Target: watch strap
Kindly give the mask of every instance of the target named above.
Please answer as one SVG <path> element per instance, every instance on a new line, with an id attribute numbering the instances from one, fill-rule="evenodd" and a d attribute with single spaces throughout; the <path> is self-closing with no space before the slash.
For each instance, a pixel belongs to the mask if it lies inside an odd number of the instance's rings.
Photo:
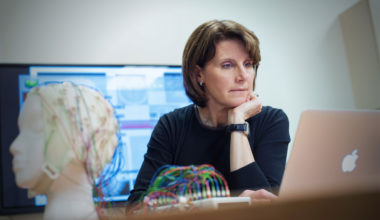
<path id="1" fill-rule="evenodd" d="M 230 133 L 234 131 L 237 131 L 244 132 L 248 137 L 249 133 L 249 124 L 250 123 L 246 122 L 242 124 L 232 124 L 228 125 L 226 130 L 227 130 L 228 133 Z"/>

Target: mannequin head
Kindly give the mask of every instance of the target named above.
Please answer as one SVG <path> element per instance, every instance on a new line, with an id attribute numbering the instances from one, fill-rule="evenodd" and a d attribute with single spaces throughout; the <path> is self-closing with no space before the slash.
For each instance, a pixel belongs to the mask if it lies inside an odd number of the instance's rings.
<path id="1" fill-rule="evenodd" d="M 117 136 L 118 126 L 112 107 L 100 93 L 90 88 L 69 83 L 60 83 L 58 84 L 50 84 L 32 89 L 26 99 L 18 121 L 20 133 L 13 142 L 10 149 L 13 156 L 13 169 L 15 174 L 16 182 L 19 187 L 29 189 L 32 194 L 46 194 L 52 181 L 57 178 L 70 161 L 83 166 L 91 183 L 100 176 L 105 164 L 111 161 L 115 148 L 118 144 Z"/>
<path id="2" fill-rule="evenodd" d="M 44 141 L 44 131 L 41 102 L 40 97 L 33 95 L 35 96 L 29 96 L 24 105 L 24 108 L 19 117 L 18 124 L 20 132 L 16 139 L 13 142 L 11 146 L 11 151 L 14 156 L 13 165 L 13 172 L 14 170 L 17 185 L 22 188 L 31 188 L 35 186 L 38 180 L 38 177 L 42 175 L 42 171 L 41 169 L 44 159 L 43 153 Z"/>

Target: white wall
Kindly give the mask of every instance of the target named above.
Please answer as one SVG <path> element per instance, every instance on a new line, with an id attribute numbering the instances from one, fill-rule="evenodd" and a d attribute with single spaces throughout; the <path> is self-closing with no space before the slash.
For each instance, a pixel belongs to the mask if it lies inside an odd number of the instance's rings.
<path id="1" fill-rule="evenodd" d="M 258 75 L 257 89 L 264 104 L 283 108 L 289 116 L 291 124 L 291 133 L 293 137 L 301 110 L 309 108 L 354 108 L 354 103 L 341 30 L 338 19 L 339 14 L 354 5 L 359 0 L 324 0 L 320 1 L 310 0 L 271 0 L 267 1 L 247 0 L 222 1 L 218 0 L 158 0 L 114 0 L 110 1 L 74 0 L 59 1 L 55 0 L 1 0 L 0 15 L 0 63 L 100 64 L 180 64 L 183 47 L 189 35 L 200 23 L 212 19 L 230 19 L 240 22 L 255 32 L 261 41 L 262 61 Z"/>
<path id="2" fill-rule="evenodd" d="M 256 33 L 261 41 L 262 61 L 258 75 L 257 90 L 265 105 L 270 105 L 284 109 L 290 120 L 290 131 L 293 139 L 300 114 L 304 109 L 315 108 L 355 108 L 354 100 L 341 29 L 338 16 L 360 0 L 269 0 L 265 1 L 255 0 L 134 0 L 112 0 L 108 1 L 92 0 L 0 0 L 0 63 L 93 64 L 180 64 L 183 47 L 189 35 L 200 24 L 209 19 L 231 19 L 241 23 Z"/>
<path id="3" fill-rule="evenodd" d="M 377 46 L 378 52 L 378 57 L 380 62 L 380 1 L 378 0 L 369 0 L 369 4 L 372 18 L 373 26 L 375 34 Z"/>
<path id="4" fill-rule="evenodd" d="M 364 109 L 380 109 L 380 63 L 379 54 L 376 41 L 376 34 L 373 23 L 377 20 L 371 18 L 371 12 L 368 0 L 363 0 L 340 15 L 340 20 L 349 70 L 355 103 L 356 107 Z"/>

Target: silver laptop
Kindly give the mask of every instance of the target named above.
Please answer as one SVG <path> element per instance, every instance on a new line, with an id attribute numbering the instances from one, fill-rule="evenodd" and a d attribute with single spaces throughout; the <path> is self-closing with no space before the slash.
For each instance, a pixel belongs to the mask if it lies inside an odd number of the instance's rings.
<path id="1" fill-rule="evenodd" d="M 293 146 L 285 171 L 279 194 L 279 198 L 296 198 L 308 196 L 316 196 L 326 194 L 332 194 L 370 190 L 380 190 L 380 111 L 342 111 L 320 110 L 309 110 L 302 113 L 300 119 Z"/>

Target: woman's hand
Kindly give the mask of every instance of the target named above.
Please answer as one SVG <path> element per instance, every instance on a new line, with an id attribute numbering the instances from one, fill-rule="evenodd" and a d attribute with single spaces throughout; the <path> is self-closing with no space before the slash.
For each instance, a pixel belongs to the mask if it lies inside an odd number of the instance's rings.
<path id="1" fill-rule="evenodd" d="M 244 123 L 245 120 L 261 112 L 262 106 L 261 100 L 257 97 L 253 91 L 251 91 L 249 95 L 247 97 L 245 102 L 238 106 L 228 111 L 228 124 L 235 124 Z"/>
<path id="2" fill-rule="evenodd" d="M 261 190 L 255 190 L 257 191 L 251 190 L 246 190 L 242 192 L 239 196 L 242 197 L 250 197 L 252 202 L 267 202 L 276 200 L 278 197 L 270 192 L 264 189 L 259 189 Z"/>
<path id="3" fill-rule="evenodd" d="M 230 149 L 230 171 L 233 172 L 245 166 L 254 162 L 255 160 L 248 140 L 247 135 L 241 132 L 231 132 Z M 253 90 L 247 97 L 245 102 L 238 106 L 228 111 L 228 124 L 244 124 L 245 120 L 257 114 L 261 111 L 262 106 L 261 102 L 255 95 Z"/>

